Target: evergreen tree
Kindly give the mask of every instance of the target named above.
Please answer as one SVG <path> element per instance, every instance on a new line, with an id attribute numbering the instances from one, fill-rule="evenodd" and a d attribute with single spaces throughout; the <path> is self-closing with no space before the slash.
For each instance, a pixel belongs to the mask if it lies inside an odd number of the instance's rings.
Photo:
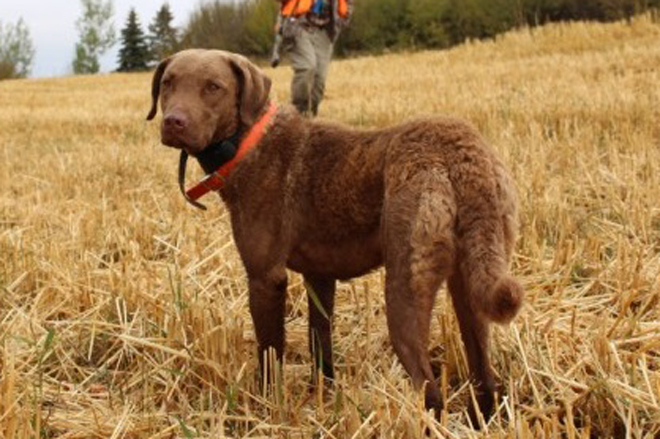
<path id="1" fill-rule="evenodd" d="M 150 54 L 150 60 L 157 62 L 176 52 L 179 44 L 178 39 L 178 33 L 176 28 L 172 26 L 173 16 L 168 3 L 164 3 L 155 16 L 153 21 L 148 28 L 149 31 L 148 42 Z"/>
<path id="2" fill-rule="evenodd" d="M 98 58 L 115 44 L 115 36 L 114 27 L 112 22 L 113 8 L 112 0 L 81 0 L 83 8 L 83 15 L 75 22 L 80 36 L 80 40 L 76 45 L 73 66 L 74 73 L 81 74 L 97 73 L 100 69 Z"/>
<path id="3" fill-rule="evenodd" d="M 149 53 L 144 33 L 138 21 L 137 15 L 133 7 L 129 13 L 126 25 L 121 32 L 121 42 L 122 46 L 119 52 L 119 66 L 117 70 L 121 72 L 143 71 L 148 69 Z"/>

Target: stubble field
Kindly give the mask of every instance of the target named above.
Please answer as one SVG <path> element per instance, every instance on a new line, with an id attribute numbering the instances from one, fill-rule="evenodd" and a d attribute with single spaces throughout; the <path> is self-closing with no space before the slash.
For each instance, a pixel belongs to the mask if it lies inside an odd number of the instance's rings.
<path id="1" fill-rule="evenodd" d="M 287 313 L 287 347 L 284 381 L 274 394 L 262 395 L 257 382 L 256 346 L 248 310 L 245 276 L 233 244 L 224 207 L 211 196 L 205 214 L 186 204 L 176 189 L 177 152 L 160 146 L 157 126 L 144 121 L 150 103 L 148 74 L 0 82 L 0 438 L 132 438 L 208 437 L 371 438 L 424 437 L 424 432 L 445 437 L 577 438 L 582 437 L 658 437 L 660 430 L 660 26 L 646 15 L 629 23 L 556 25 L 511 33 L 489 42 L 475 42 L 447 51 L 389 55 L 333 62 L 322 116 L 357 126 L 376 127 L 431 113 L 454 114 L 472 122 L 494 146 L 510 168 L 519 189 L 521 204 L 521 230 L 512 269 L 525 286 L 527 299 L 520 316 L 511 325 L 494 329 L 491 360 L 504 390 L 495 416 L 482 433 L 469 428 L 466 412 L 470 396 L 465 355 L 450 300 L 440 293 L 431 334 L 434 363 L 444 376 L 440 383 L 448 402 L 443 423 L 434 423 L 390 347 L 385 322 L 381 271 L 339 286 L 334 330 L 337 381 L 334 388 L 310 394 L 306 297 L 300 276 L 290 273 Z M 291 72 L 286 68 L 270 70 L 276 100 L 286 103 Z"/>

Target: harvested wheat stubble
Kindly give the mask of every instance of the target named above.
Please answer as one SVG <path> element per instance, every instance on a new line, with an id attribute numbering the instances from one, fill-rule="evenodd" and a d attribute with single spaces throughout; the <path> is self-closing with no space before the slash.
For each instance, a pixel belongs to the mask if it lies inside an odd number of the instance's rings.
<path id="1" fill-rule="evenodd" d="M 261 396 L 255 377 L 257 364 L 243 269 L 235 251 L 223 206 L 218 202 L 205 214 L 186 206 L 176 188 L 176 152 L 160 147 L 157 128 L 142 121 L 149 106 L 149 74 L 121 75 L 2 82 L 0 90 L 0 438 L 217 437 L 419 437 L 426 430 L 447 437 L 653 437 L 660 434 L 660 275 L 660 68 L 660 26 L 646 15 L 625 24 L 558 24 L 510 33 L 488 42 L 473 42 L 448 51 L 399 54 L 333 62 L 322 115 L 354 125 L 381 126 L 422 114 L 449 113 L 469 119 L 491 141 L 510 167 L 520 191 L 522 224 L 513 270 L 526 286 L 527 304 L 511 326 L 494 329 L 492 361 L 505 393 L 485 434 L 469 428 L 466 411 L 471 389 L 466 383 L 466 361 L 453 311 L 444 293 L 438 300 L 432 332 L 433 353 L 448 403 L 444 423 L 435 425 L 390 348 L 384 319 L 381 271 L 340 286 L 334 331 L 337 360 L 337 386 L 323 395 L 307 392 L 310 367 L 306 336 L 306 302 L 300 277 L 294 275 L 289 290 L 286 365 L 282 383 L 274 395 Z M 269 70 L 279 102 L 288 99 L 289 70 Z"/>

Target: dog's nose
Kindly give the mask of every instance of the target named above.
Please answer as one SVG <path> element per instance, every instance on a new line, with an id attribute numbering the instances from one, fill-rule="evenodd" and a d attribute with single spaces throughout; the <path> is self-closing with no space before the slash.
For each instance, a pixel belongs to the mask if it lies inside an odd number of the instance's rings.
<path id="1" fill-rule="evenodd" d="M 180 114 L 169 114 L 164 119 L 164 123 L 165 127 L 169 129 L 173 129 L 179 131 L 185 129 L 187 125 L 187 122 L 184 116 Z"/>

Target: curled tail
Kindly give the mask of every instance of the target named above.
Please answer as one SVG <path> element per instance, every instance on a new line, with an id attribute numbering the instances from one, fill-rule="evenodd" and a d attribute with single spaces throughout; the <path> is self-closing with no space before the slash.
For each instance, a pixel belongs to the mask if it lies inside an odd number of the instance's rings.
<path id="1" fill-rule="evenodd" d="M 457 143 L 454 160 L 449 168 L 450 176 L 456 193 L 457 207 L 456 223 L 459 270 L 464 283 L 472 311 L 483 315 L 489 320 L 500 323 L 507 323 L 515 317 L 522 305 L 524 294 L 523 289 L 519 282 L 508 274 L 508 261 L 513 248 L 517 226 L 517 194 L 507 170 L 488 145 L 476 134 L 466 136 Z"/>
<path id="2" fill-rule="evenodd" d="M 508 257 L 502 223 L 500 218 L 490 217 L 470 222 L 470 227 L 464 231 L 461 244 L 463 256 L 461 266 L 461 272 L 468 286 L 470 302 L 473 310 L 483 314 L 492 321 L 499 323 L 507 323 L 515 317 L 523 303 L 524 293 L 523 288 L 517 280 L 507 273 Z"/>
<path id="3" fill-rule="evenodd" d="M 480 311 L 493 321 L 502 324 L 510 322 L 517 314 L 522 305 L 524 294 L 522 287 L 517 280 L 508 275 L 504 275 L 497 279 L 491 286 L 484 289 L 481 297 L 472 297 L 473 304 L 479 307 Z"/>

